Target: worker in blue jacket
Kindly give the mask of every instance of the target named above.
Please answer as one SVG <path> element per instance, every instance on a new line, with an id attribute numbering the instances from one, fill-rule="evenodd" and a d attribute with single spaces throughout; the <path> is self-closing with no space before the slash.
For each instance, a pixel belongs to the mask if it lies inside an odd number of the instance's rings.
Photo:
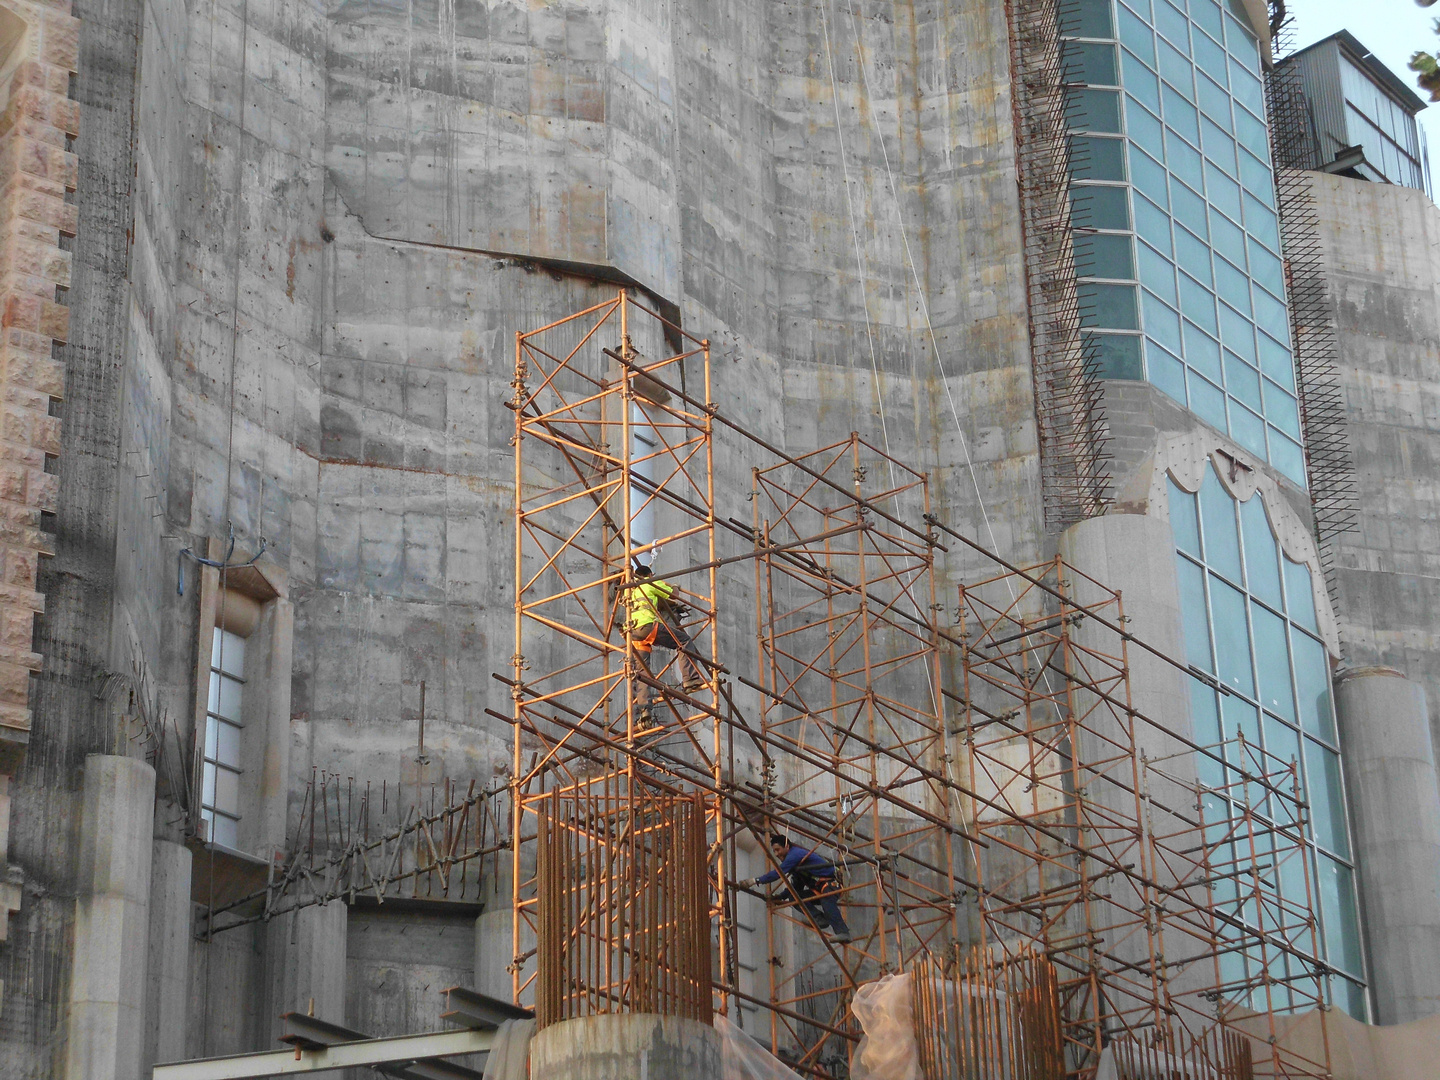
<path id="1" fill-rule="evenodd" d="M 773 882 L 785 876 L 819 928 L 831 930 L 831 939 L 837 943 L 850 942 L 852 934 L 841 913 L 837 898 L 840 888 L 835 865 L 814 851 L 793 843 L 783 834 L 771 833 L 769 839 L 771 850 L 779 866 L 751 880 L 738 883 L 743 887 L 756 887 Z"/>

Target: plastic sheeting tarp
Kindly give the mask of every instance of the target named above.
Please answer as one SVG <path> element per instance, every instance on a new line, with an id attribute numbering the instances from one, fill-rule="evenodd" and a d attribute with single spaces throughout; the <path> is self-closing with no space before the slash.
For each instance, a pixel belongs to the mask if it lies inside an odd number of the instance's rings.
<path id="1" fill-rule="evenodd" d="M 725 1016 L 717 1014 L 714 1018 L 714 1026 L 721 1039 L 722 1061 L 721 1080 L 802 1080 L 799 1075 L 783 1064 Z"/>
<path id="2" fill-rule="evenodd" d="M 915 1036 L 913 991 L 910 973 L 885 976 L 856 988 L 850 1007 L 864 1033 L 852 1061 L 851 1072 L 852 1080 L 923 1080 Z"/>
<path id="3" fill-rule="evenodd" d="M 484 1080 L 527 1080 L 529 1045 L 535 1030 L 535 1019 L 503 1020 L 495 1033 L 491 1049 L 487 1057 L 483 1075 Z"/>

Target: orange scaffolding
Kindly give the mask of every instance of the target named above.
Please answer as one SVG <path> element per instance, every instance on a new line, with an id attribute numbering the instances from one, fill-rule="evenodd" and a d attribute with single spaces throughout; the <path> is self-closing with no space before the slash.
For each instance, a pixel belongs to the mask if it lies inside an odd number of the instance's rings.
<path id="1" fill-rule="evenodd" d="M 1300 843 L 1303 800 L 1286 765 L 1195 746 L 1164 717 L 1145 717 L 1131 698 L 1129 648 L 1146 646 L 1127 631 L 1120 595 L 1057 560 L 1029 570 L 1012 566 L 933 516 L 927 476 L 855 435 L 802 455 L 787 454 L 724 415 L 712 400 L 708 347 L 621 291 L 615 298 L 515 339 L 515 649 L 510 677 L 514 739 L 511 858 L 516 1001 L 547 1001 L 547 1016 L 657 1008 L 702 1016 L 692 992 L 702 957 L 712 957 L 713 1008 L 758 1022 L 773 1051 L 810 1077 L 844 1076 L 859 1033 L 848 1004 L 860 983 L 897 970 L 965 970 L 975 985 L 1002 986 L 1001 970 L 1038 957 L 1053 965 L 1066 1076 L 1092 1077 L 1109 1042 L 1190 1053 L 1227 1023 L 1274 1024 L 1274 1013 L 1319 1000 L 1322 978 L 1308 870 L 1285 854 Z M 735 883 L 737 865 L 778 868 L 764 840 L 772 829 L 821 852 L 840 869 L 839 897 L 854 937 L 842 943 L 821 932 L 823 913 L 783 878 L 768 890 Z M 692 674 L 677 681 L 679 651 L 639 652 L 624 630 L 639 561 L 650 561 L 689 611 L 672 619 Z M 995 569 L 961 591 L 956 619 L 937 597 L 936 562 L 953 538 Z M 656 848 L 656 817 L 685 805 L 703 822 L 703 841 Z M 750 489 L 717 506 L 715 453 L 750 467 Z M 1324 1076 L 1325 1066 L 1263 1047 L 1274 1076 Z M 693 901 L 686 911 L 655 899 L 667 859 Z M 688 918 L 704 907 L 707 949 Z M 754 589 L 742 612 L 721 600 Z M 763 925 L 739 917 L 764 900 Z"/>

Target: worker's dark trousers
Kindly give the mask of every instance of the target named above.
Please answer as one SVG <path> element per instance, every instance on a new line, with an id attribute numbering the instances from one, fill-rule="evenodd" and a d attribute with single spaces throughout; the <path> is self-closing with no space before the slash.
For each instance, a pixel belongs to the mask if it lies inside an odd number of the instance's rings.
<path id="1" fill-rule="evenodd" d="M 838 933 L 849 934 L 849 928 L 842 915 L 836 898 L 838 894 L 833 878 L 820 878 L 795 875 L 791 880 L 797 894 L 819 922 L 821 917 L 827 921 L 831 930 Z"/>

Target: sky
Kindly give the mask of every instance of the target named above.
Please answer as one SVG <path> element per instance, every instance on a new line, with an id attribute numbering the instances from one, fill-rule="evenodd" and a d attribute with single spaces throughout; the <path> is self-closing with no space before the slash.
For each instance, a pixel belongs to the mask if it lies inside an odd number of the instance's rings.
<path id="1" fill-rule="evenodd" d="M 1342 29 L 1351 33 L 1422 98 L 1428 101 L 1428 95 L 1415 86 L 1415 74 L 1407 69 L 1408 58 L 1416 51 L 1440 52 L 1440 39 L 1432 29 L 1434 20 L 1440 17 L 1440 2 L 1427 10 L 1408 0 L 1288 0 L 1288 6 L 1295 16 L 1298 47 L 1305 47 Z M 1427 134 L 1433 176 L 1440 158 L 1440 102 L 1430 104 L 1417 118 Z"/>

